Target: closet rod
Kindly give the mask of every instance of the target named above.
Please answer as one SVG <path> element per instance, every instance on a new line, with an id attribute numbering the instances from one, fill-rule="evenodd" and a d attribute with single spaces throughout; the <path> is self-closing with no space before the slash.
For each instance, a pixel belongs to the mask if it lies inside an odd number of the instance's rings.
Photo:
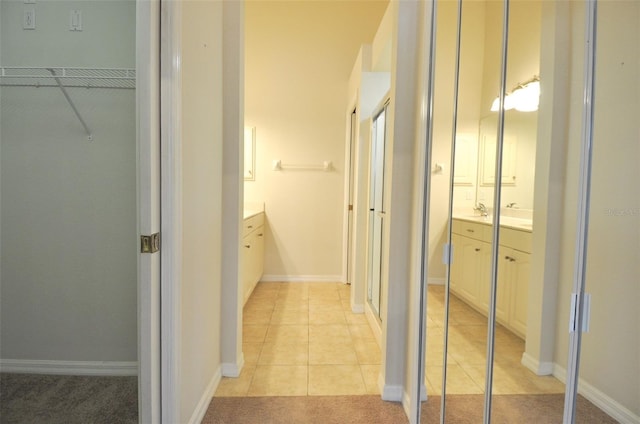
<path id="1" fill-rule="evenodd" d="M 84 128 L 88 136 L 88 140 L 92 142 L 93 138 L 92 131 L 88 126 L 75 105 L 69 95 L 65 87 L 62 83 L 60 79 L 56 74 L 54 69 L 50 68 L 46 68 L 51 74 L 57 83 L 63 94 L 74 112 Z"/>

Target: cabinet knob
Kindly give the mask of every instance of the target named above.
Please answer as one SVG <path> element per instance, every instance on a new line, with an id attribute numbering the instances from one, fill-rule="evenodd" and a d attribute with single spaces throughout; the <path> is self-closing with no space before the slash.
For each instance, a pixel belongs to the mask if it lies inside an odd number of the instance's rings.
<path id="1" fill-rule="evenodd" d="M 261 237 L 263 236 L 263 233 L 259 233 L 258 236 Z"/>
<path id="2" fill-rule="evenodd" d="M 243 246 L 246 248 L 250 248 L 252 246 L 248 244 Z"/>
<path id="3" fill-rule="evenodd" d="M 251 225 L 250 225 L 246 228 L 251 229 L 254 227 Z"/>
<path id="4" fill-rule="evenodd" d="M 465 231 L 472 233 L 474 233 L 474 230 L 472 229 L 468 229 Z"/>
<path id="5" fill-rule="evenodd" d="M 479 248 L 475 248 L 475 251 L 478 252 L 482 249 Z"/>

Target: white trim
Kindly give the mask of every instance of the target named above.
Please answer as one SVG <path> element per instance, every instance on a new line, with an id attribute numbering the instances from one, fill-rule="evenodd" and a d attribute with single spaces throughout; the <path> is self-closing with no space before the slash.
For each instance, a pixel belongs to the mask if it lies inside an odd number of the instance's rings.
<path id="1" fill-rule="evenodd" d="M 68 361 L 46 360 L 32 360 L 2 359 L 0 362 L 0 371 L 10 373 L 42 374 L 53 375 L 113 376 L 138 376 L 138 363 L 125 361 Z"/>
<path id="2" fill-rule="evenodd" d="M 160 55 L 160 2 L 136 1 L 136 127 L 137 167 L 137 234 L 152 234 L 160 231 L 160 71 L 157 65 Z M 138 412 L 138 422 L 154 424 L 160 423 L 161 400 L 160 341 L 160 254 L 137 254 L 137 318 L 138 334 L 137 338 Z"/>
<path id="3" fill-rule="evenodd" d="M 403 402 L 404 407 L 403 385 L 386 385 L 382 384 L 380 387 L 381 394 L 381 398 L 386 401 L 390 401 Z"/>
<path id="4" fill-rule="evenodd" d="M 352 304 L 351 307 L 353 313 L 364 313 L 365 311 L 365 309 L 364 304 Z"/>
<path id="5" fill-rule="evenodd" d="M 162 244 L 161 255 L 161 407 L 162 422 L 180 422 L 181 313 L 182 217 L 182 183 L 181 116 L 182 105 L 181 64 L 182 3 L 178 1 L 162 1 L 161 6 L 161 142 L 161 217 Z"/>
<path id="6" fill-rule="evenodd" d="M 239 376 L 245 363 L 244 358 L 243 352 L 240 352 L 237 363 L 222 363 L 221 368 L 222 376 L 228 377 L 232 377 L 234 378 Z"/>
<path id="7" fill-rule="evenodd" d="M 221 369 L 219 366 L 211 379 L 201 398 L 196 406 L 194 411 L 191 417 L 188 422 L 190 424 L 200 424 L 206 413 L 213 396 L 220 382 L 222 377 Z"/>
<path id="8" fill-rule="evenodd" d="M 365 311 L 364 312 L 370 327 L 379 346 L 382 350 L 382 331 L 381 324 L 372 309 L 370 304 L 367 302 L 364 307 Z"/>
<path id="9" fill-rule="evenodd" d="M 616 401 L 581 378 L 578 378 L 578 393 L 584 397 L 621 424 L 640 424 L 640 416 L 636 415 L 631 411 Z M 554 366 L 553 375 L 562 382 L 565 383 L 567 374 L 566 369 L 555 363 Z"/>
<path id="10" fill-rule="evenodd" d="M 538 375 L 552 375 L 554 370 L 554 362 L 540 362 L 535 358 L 528 353 L 524 352 L 521 360 L 521 364 L 531 371 Z"/>
<path id="11" fill-rule="evenodd" d="M 303 283 L 312 282 L 341 283 L 344 283 L 342 276 L 338 275 L 263 275 L 259 282 L 299 282 Z"/>
<path id="12" fill-rule="evenodd" d="M 351 163 L 351 158 L 354 153 L 355 141 L 351 137 L 354 131 L 351 127 L 352 117 L 353 110 L 357 110 L 358 104 L 358 96 L 356 92 L 349 104 L 353 106 L 346 111 L 346 135 L 343 167 L 344 171 L 343 192 L 344 196 L 343 203 L 343 213 L 342 256 L 342 277 L 341 281 L 349 282 L 348 269 L 348 263 L 351 258 L 351 252 L 349 248 L 349 212 L 351 212 L 348 207 L 351 199 L 349 197 L 350 191 Z"/>

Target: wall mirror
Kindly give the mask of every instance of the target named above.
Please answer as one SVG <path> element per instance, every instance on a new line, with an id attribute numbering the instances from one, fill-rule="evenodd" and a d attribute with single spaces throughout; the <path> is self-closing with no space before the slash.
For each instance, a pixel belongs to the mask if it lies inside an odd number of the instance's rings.
<path id="1" fill-rule="evenodd" d="M 256 127 L 251 127 L 245 126 L 244 131 L 244 181 L 255 181 L 255 158 L 256 136 Z"/>
<path id="2" fill-rule="evenodd" d="M 497 134 L 498 114 L 493 112 L 479 119 L 477 134 L 458 134 L 456 141 L 456 160 L 454 184 L 454 195 L 460 200 L 470 200 L 466 205 L 457 203 L 470 212 L 479 202 L 490 206 L 493 202 L 493 189 L 495 185 L 495 158 Z M 522 112 L 513 110 L 505 112 L 505 121 L 509 123 L 504 127 L 503 157 L 501 186 L 503 190 L 502 206 L 510 205 L 510 208 L 532 210 L 535 179 L 535 158 L 538 116 L 537 112 Z"/>

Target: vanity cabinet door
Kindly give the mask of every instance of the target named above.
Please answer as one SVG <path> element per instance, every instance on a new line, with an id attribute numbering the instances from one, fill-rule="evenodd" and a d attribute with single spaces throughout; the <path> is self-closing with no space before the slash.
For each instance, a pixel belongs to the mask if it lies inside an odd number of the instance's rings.
<path id="1" fill-rule="evenodd" d="M 256 285 L 262 277 L 264 266 L 264 223 L 263 213 L 247 219 L 244 224 L 244 236 L 242 241 L 241 264 L 241 278 L 242 290 L 245 304 Z"/>
<path id="2" fill-rule="evenodd" d="M 481 290 L 482 254 L 483 242 L 468 237 L 458 236 L 454 238 L 454 253 L 458 262 L 453 265 L 456 270 L 454 274 L 457 278 L 455 287 L 452 287 L 459 296 L 474 305 L 478 305 Z"/>
<path id="3" fill-rule="evenodd" d="M 527 319 L 528 295 L 531 265 L 530 259 L 531 255 L 528 253 L 512 250 L 510 256 L 514 259 L 511 263 L 510 296 L 510 312 L 509 327 L 516 333 L 523 337 L 526 337 Z"/>
<path id="4" fill-rule="evenodd" d="M 264 227 L 260 226 L 254 232 L 251 237 L 251 264 L 249 269 L 252 285 L 251 292 L 261 278 L 263 273 L 264 253 Z"/>
<path id="5" fill-rule="evenodd" d="M 251 234 L 247 236 L 243 237 L 242 243 L 241 260 L 241 279 L 243 298 L 243 305 L 247 301 L 250 295 L 252 290 L 251 285 L 251 273 L 248 271 L 251 269 L 252 265 Z"/>
<path id="6" fill-rule="evenodd" d="M 507 327 L 509 326 L 510 302 L 510 292 L 512 284 L 512 249 L 500 245 L 498 256 L 498 270 L 497 283 L 496 306 L 496 320 Z"/>

